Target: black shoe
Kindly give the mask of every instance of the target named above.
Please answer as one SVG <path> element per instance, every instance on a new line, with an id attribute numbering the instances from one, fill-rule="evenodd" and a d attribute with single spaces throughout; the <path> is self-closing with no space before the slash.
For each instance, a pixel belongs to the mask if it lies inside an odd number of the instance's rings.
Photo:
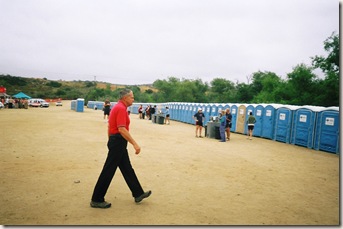
<path id="1" fill-rule="evenodd" d="M 111 203 L 105 201 L 101 202 L 97 202 L 91 201 L 90 204 L 91 207 L 96 208 L 107 208 L 111 207 Z"/>
<path id="2" fill-rule="evenodd" d="M 152 192 L 150 191 L 143 193 L 141 196 L 137 197 L 135 197 L 135 202 L 137 203 L 141 202 L 144 198 L 146 198 L 150 196 Z"/>

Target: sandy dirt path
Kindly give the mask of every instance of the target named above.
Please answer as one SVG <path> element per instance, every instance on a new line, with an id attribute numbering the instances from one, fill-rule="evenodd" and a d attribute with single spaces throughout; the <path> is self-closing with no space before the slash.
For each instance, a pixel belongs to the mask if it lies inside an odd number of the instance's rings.
<path id="1" fill-rule="evenodd" d="M 255 138 L 249 142 L 244 135 L 232 133 L 230 142 L 222 143 L 215 139 L 195 138 L 195 126 L 173 121 L 169 125 L 159 125 L 147 120 L 140 120 L 137 115 L 131 113 L 131 133 L 143 149 L 140 155 L 135 155 L 131 144 L 129 148 L 131 161 L 142 185 L 145 190 L 152 190 L 152 195 L 139 204 L 135 204 L 130 192 L 119 170 L 117 171 L 105 199 L 113 204 L 110 209 L 94 209 L 89 206 L 91 195 L 107 154 L 107 125 L 104 121 L 102 112 L 85 108 L 83 113 L 70 110 L 70 102 L 64 101 L 63 107 L 55 107 L 52 102 L 50 108 L 9 109 L 0 111 L 1 174 L 0 183 L 0 224 L 5 225 L 339 225 L 339 155 L 314 150 L 261 138 Z"/>

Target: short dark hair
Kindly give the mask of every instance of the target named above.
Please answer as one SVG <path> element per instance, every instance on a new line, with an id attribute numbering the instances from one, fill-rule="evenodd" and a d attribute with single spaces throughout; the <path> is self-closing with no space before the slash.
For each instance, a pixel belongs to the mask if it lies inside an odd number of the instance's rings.
<path id="1" fill-rule="evenodd" d="M 252 111 L 251 113 L 250 111 L 250 115 L 253 115 Z"/>
<path id="2" fill-rule="evenodd" d="M 120 99 L 121 99 L 126 96 L 132 92 L 130 89 L 124 89 L 120 91 L 119 95 Z"/>

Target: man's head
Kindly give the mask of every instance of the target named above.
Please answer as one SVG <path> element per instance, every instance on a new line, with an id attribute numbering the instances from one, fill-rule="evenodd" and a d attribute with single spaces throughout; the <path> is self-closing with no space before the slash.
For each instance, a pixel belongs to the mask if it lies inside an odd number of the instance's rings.
<path id="1" fill-rule="evenodd" d="M 128 107 L 132 105 L 134 101 L 134 97 L 133 92 L 129 89 L 124 89 L 121 91 L 120 92 L 119 97 L 120 95 L 120 100 L 123 101 L 124 104 Z"/>

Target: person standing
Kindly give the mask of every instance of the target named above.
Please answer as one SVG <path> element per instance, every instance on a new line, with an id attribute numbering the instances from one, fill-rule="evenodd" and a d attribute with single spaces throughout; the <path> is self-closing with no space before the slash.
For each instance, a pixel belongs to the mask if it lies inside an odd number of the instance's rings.
<path id="1" fill-rule="evenodd" d="M 103 109 L 104 113 L 104 118 L 105 122 L 107 117 L 107 122 L 109 117 L 110 111 L 111 110 L 110 107 L 111 105 L 109 100 L 107 100 L 109 99 L 105 100 Z"/>
<path id="2" fill-rule="evenodd" d="M 220 120 L 220 124 L 219 128 L 220 134 L 221 139 L 220 142 L 226 142 L 225 133 L 226 123 L 227 123 L 226 119 L 225 110 L 222 110 L 221 113 Z"/>
<path id="3" fill-rule="evenodd" d="M 165 123 L 166 124 L 170 124 L 170 120 L 169 107 L 166 107 L 165 114 L 166 114 Z"/>
<path id="4" fill-rule="evenodd" d="M 248 119 L 246 122 L 248 125 L 248 134 L 247 132 L 248 136 L 247 139 L 248 139 L 252 140 L 252 136 L 254 127 L 254 125 L 256 122 L 256 121 L 255 117 L 254 117 L 252 112 L 250 112 Z"/>
<path id="5" fill-rule="evenodd" d="M 149 113 L 150 113 L 149 120 L 152 120 L 152 117 L 155 113 L 156 109 L 156 105 L 152 106 L 150 106 Z"/>
<path id="6" fill-rule="evenodd" d="M 203 123 L 205 116 L 202 112 L 202 110 L 203 109 L 199 108 L 197 113 L 195 115 L 194 113 L 193 119 L 194 117 L 196 128 L 196 132 L 195 130 L 196 136 L 194 137 L 198 137 L 202 138 L 202 131 Z M 199 137 L 198 135 L 199 132 Z"/>
<path id="7" fill-rule="evenodd" d="M 232 126 L 231 119 L 232 121 L 232 113 L 231 115 L 230 110 L 228 107 L 226 110 L 226 132 L 228 142 L 230 139 L 230 130 Z"/>
<path id="8" fill-rule="evenodd" d="M 128 89 L 125 89 L 120 92 L 120 98 L 118 102 L 114 107 L 110 113 L 108 125 L 108 154 L 104 165 L 94 189 L 90 204 L 91 207 L 96 208 L 109 208 L 112 204 L 104 200 L 105 195 L 116 171 L 118 166 L 131 192 L 135 202 L 138 203 L 151 195 L 151 191 L 144 192 L 132 166 L 129 157 L 127 147 L 128 142 L 133 145 L 136 154 L 140 154 L 141 148 L 130 134 L 129 130 L 130 120 L 127 109 L 134 101 L 134 96 L 132 91 Z"/>
<path id="9" fill-rule="evenodd" d="M 139 108 L 138 107 L 139 118 L 142 119 L 143 107 L 141 104 Z"/>

